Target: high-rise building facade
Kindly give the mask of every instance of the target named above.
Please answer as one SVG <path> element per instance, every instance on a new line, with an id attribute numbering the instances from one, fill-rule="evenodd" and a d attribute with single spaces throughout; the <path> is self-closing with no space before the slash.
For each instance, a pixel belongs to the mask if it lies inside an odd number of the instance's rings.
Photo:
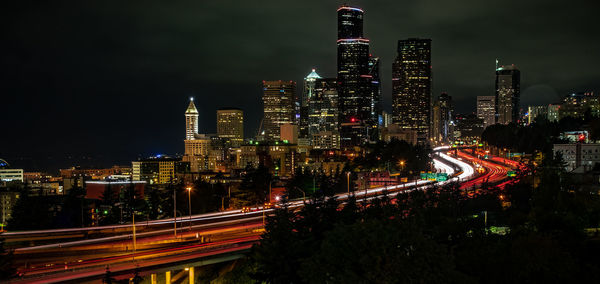
<path id="1" fill-rule="evenodd" d="M 402 129 L 409 130 L 416 130 L 418 138 L 418 143 L 423 144 L 429 142 L 431 102 L 432 81 L 431 72 L 431 39 L 410 38 L 405 40 L 399 40 L 398 45 L 397 56 L 392 67 L 392 97 L 393 117 L 394 123 L 398 124 Z"/>
<path id="2" fill-rule="evenodd" d="M 530 124 L 534 122 L 538 117 L 545 118 L 547 119 L 548 115 L 548 106 L 544 105 L 545 106 L 528 106 L 527 115 L 527 124 Z"/>
<path id="3" fill-rule="evenodd" d="M 431 112 L 432 120 L 432 124 L 430 138 L 431 136 L 431 141 L 435 146 L 443 141 L 443 135 L 442 127 L 443 123 L 442 118 L 442 112 L 440 109 L 440 102 L 441 101 L 437 100 L 433 103 Z"/>
<path id="4" fill-rule="evenodd" d="M 495 124 L 495 96 L 477 96 L 477 117 L 483 120 L 483 125 L 484 129 L 491 125 Z"/>
<path id="5" fill-rule="evenodd" d="M 296 113 L 295 108 L 296 94 L 295 96 L 296 84 L 294 81 L 285 81 L 279 80 L 277 81 L 263 81 L 263 107 L 264 112 L 263 119 L 264 139 L 268 141 L 276 141 L 280 140 L 280 127 L 284 124 L 291 124 L 295 123 L 295 117 Z"/>
<path id="6" fill-rule="evenodd" d="M 495 95 L 496 105 L 496 122 L 500 124 L 517 123 L 519 118 L 520 85 L 520 71 L 516 66 L 511 65 L 509 66 L 501 66 L 496 69 L 496 77 L 495 86 L 496 91 Z"/>
<path id="7" fill-rule="evenodd" d="M 243 110 L 236 108 L 222 108 L 217 111 L 217 133 L 218 137 L 222 138 L 229 142 L 232 147 L 239 147 L 242 143 L 244 138 L 243 117 Z"/>
<path id="8" fill-rule="evenodd" d="M 441 138 L 441 142 L 448 143 L 452 136 L 454 129 L 454 109 L 452 99 L 453 98 L 447 94 L 449 93 L 443 92 L 438 98 L 439 105 L 440 109 L 440 124 Z"/>
<path id="9" fill-rule="evenodd" d="M 310 111 L 309 107 L 309 103 L 314 96 L 315 90 L 315 85 L 317 80 L 322 78 L 318 74 L 314 68 L 304 79 L 304 85 L 302 95 L 300 102 L 300 109 L 299 132 L 299 137 L 305 138 L 309 137 L 309 129 L 308 131 L 309 123 L 309 115 Z"/>
<path id="10" fill-rule="evenodd" d="M 195 106 L 193 97 L 192 97 L 185 113 L 186 123 L 186 140 L 192 140 L 194 139 L 194 135 L 198 133 L 198 122 L 199 114 Z"/>
<path id="11" fill-rule="evenodd" d="M 338 20 L 337 63 L 337 71 L 339 106 L 339 121 L 341 125 L 341 146 L 352 146 L 368 142 L 373 122 L 378 122 L 372 119 L 373 99 L 373 88 L 372 84 L 373 78 L 372 70 L 378 70 L 377 60 L 371 60 L 373 68 L 369 68 L 370 59 L 369 52 L 369 40 L 363 37 L 363 19 L 364 13 L 362 9 L 348 6 L 342 6 L 337 10 Z"/>
<path id="12" fill-rule="evenodd" d="M 379 118 L 381 114 L 381 92 L 380 69 L 380 59 L 377 57 L 372 57 L 372 55 L 369 59 L 369 65 L 370 87 L 370 117 L 368 123 L 371 128 L 377 128 L 379 125 Z M 375 133 L 375 131 L 372 132 Z"/>
<path id="13" fill-rule="evenodd" d="M 308 110 L 308 132 L 310 136 L 322 131 L 328 131 L 339 132 L 338 118 L 339 116 L 338 107 L 338 101 L 337 80 L 333 78 L 316 79 L 314 96 L 310 99 Z"/>

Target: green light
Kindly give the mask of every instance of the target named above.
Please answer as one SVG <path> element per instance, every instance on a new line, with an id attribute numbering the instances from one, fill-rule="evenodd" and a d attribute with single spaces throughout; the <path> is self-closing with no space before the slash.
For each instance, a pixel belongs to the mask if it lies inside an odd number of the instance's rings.
<path id="1" fill-rule="evenodd" d="M 283 140 L 283 142 L 287 144 L 288 142 L 288 140 Z"/>
<path id="2" fill-rule="evenodd" d="M 280 143 L 277 141 L 274 143 L 277 145 Z"/>
<path id="3" fill-rule="evenodd" d="M 103 212 L 104 215 L 107 215 L 108 213 L 107 209 L 106 211 L 105 209 Z"/>

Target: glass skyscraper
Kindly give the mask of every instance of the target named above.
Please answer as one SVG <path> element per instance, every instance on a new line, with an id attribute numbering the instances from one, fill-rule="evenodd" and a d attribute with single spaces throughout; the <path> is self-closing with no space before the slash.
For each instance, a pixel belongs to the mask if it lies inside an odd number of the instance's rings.
<path id="1" fill-rule="evenodd" d="M 339 104 L 339 121 L 341 125 L 341 146 L 352 146 L 361 144 L 368 141 L 373 126 L 377 127 L 377 119 L 378 113 L 374 115 L 374 108 L 378 101 L 374 103 L 372 70 L 378 70 L 378 63 L 376 59 L 370 60 L 369 47 L 369 40 L 363 37 L 363 19 L 364 13 L 362 9 L 354 7 L 342 6 L 337 10 L 338 18 L 337 63 L 337 73 Z"/>
<path id="2" fill-rule="evenodd" d="M 502 66 L 497 68 L 496 71 L 495 91 L 497 123 L 502 124 L 517 123 L 519 116 L 520 86 L 520 72 L 514 64 L 509 66 Z"/>
<path id="3" fill-rule="evenodd" d="M 431 65 L 431 39 L 410 38 L 405 40 L 398 40 L 397 56 L 392 67 L 392 89 L 393 119 L 394 123 L 399 125 L 401 129 L 409 131 L 415 131 L 417 135 L 417 142 L 421 144 L 429 143 L 429 135 L 431 119 L 431 94 L 432 88 Z"/>

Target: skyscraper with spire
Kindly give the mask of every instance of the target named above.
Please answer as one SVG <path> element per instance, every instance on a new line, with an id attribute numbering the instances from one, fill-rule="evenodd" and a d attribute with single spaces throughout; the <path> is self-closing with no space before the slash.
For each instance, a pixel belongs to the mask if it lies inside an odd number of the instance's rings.
<path id="1" fill-rule="evenodd" d="M 310 112 L 309 107 L 309 103 L 311 99 L 315 96 L 315 85 L 317 80 L 321 78 L 314 68 L 304 79 L 304 85 L 301 99 L 300 104 L 300 109 L 299 132 L 299 137 L 304 138 L 309 137 L 309 114 Z"/>
<path id="2" fill-rule="evenodd" d="M 194 98 L 192 97 L 191 96 L 190 101 L 188 107 L 185 112 L 186 124 L 186 140 L 193 140 L 198 132 L 198 122 L 199 114 L 194 103 Z"/>
<path id="3" fill-rule="evenodd" d="M 211 138 L 205 135 L 198 133 L 198 122 L 199 114 L 194 103 L 194 99 L 190 97 L 190 102 L 185 112 L 186 124 L 186 138 L 184 141 L 185 148 L 184 152 L 183 161 L 190 163 L 190 171 L 195 172 L 208 169 L 208 156 L 211 149 Z"/>

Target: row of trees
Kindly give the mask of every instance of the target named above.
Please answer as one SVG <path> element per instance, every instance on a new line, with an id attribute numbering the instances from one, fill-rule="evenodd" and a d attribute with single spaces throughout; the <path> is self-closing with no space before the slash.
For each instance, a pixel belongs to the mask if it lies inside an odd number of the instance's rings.
<path id="1" fill-rule="evenodd" d="M 503 125 L 498 124 L 487 127 L 482 134 L 482 140 L 493 146 L 510 149 L 518 152 L 533 153 L 536 151 L 540 151 L 544 153 L 551 153 L 553 144 L 561 142 L 560 137 L 560 133 L 567 131 L 584 130 L 589 130 L 591 140 L 600 140 L 600 118 L 589 116 L 581 118 L 566 117 L 556 122 L 551 122 L 544 118 L 540 117 L 535 120 L 535 122 L 527 126 L 522 126 L 514 124 Z"/>
<path id="2" fill-rule="evenodd" d="M 269 220 L 262 240 L 245 262 L 221 279 L 225 282 L 268 283 L 464 283 L 554 283 L 593 282 L 600 274 L 600 262 L 597 258 L 600 248 L 597 236 L 586 234 L 586 228 L 597 228 L 600 223 L 600 198 L 578 191 L 561 170 L 560 161 L 547 159 L 536 175 L 540 182 L 536 189 L 527 179 L 501 190 L 489 187 L 474 197 L 468 197 L 456 184 L 428 191 L 418 191 L 383 197 L 365 205 L 352 200 L 343 206 L 335 198 L 314 198 L 298 212 L 282 207 Z"/>

